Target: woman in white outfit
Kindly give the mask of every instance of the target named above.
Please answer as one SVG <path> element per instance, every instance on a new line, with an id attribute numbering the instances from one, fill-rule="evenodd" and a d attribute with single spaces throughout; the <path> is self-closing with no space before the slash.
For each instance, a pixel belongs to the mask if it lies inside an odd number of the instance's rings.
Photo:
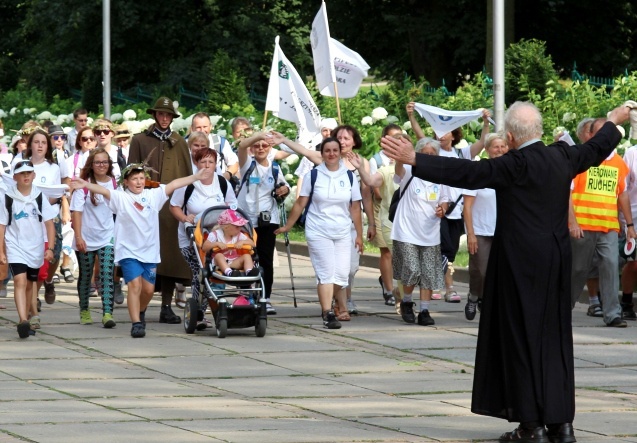
<path id="1" fill-rule="evenodd" d="M 321 144 L 322 163 L 305 176 L 300 194 L 291 211 L 286 225 L 275 232 L 277 234 L 289 231 L 301 215 L 302 211 L 307 207 L 305 226 L 305 232 L 310 258 L 317 277 L 317 289 L 324 325 L 327 329 L 337 329 L 342 326 L 332 310 L 332 302 L 336 293 L 348 285 L 350 270 L 350 249 L 352 221 L 356 232 L 355 245 L 362 253 L 363 247 L 361 209 L 360 204 L 361 196 L 358 184 L 354 179 L 352 172 L 347 169 L 341 160 L 341 145 L 337 139 L 328 136 Z M 312 176 L 313 172 L 316 177 L 312 187 Z"/>

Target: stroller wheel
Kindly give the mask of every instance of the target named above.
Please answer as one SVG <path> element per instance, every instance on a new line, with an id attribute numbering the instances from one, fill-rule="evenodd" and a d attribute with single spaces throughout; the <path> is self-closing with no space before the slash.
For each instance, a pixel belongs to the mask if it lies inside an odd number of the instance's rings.
<path id="1" fill-rule="evenodd" d="M 223 319 L 219 319 L 218 322 L 216 331 L 219 338 L 225 338 L 227 334 L 228 322 L 227 324 L 228 320 L 224 318 Z"/>
<path id="2" fill-rule="evenodd" d="M 267 319 L 265 319 L 257 318 L 257 321 L 255 325 L 255 333 L 257 337 L 263 337 L 266 335 L 267 323 Z"/>
<path id="3" fill-rule="evenodd" d="M 184 328 L 187 334 L 193 334 L 195 331 L 197 326 L 199 311 L 199 305 L 196 299 L 191 298 L 187 300 L 185 309 L 184 310 Z"/>

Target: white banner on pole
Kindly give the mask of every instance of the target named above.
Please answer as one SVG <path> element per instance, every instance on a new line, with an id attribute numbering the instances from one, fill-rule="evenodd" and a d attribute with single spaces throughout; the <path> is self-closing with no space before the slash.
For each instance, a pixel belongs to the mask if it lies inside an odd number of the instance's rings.
<path id="1" fill-rule="evenodd" d="M 279 45 L 279 37 L 276 38 L 265 109 L 278 118 L 295 123 L 297 126 L 299 137 L 297 141 L 305 146 L 309 145 L 316 134 L 320 132 L 320 124 L 321 118 L 319 110 L 297 71 L 285 56 Z"/>
<path id="2" fill-rule="evenodd" d="M 333 55 L 331 54 L 330 35 L 325 2 L 323 1 L 320 9 L 314 19 L 310 36 L 310 40 L 312 49 L 315 73 L 318 90 L 321 91 L 328 86 L 332 86 L 336 81 L 333 59 Z"/>
<path id="3" fill-rule="evenodd" d="M 482 116 L 483 109 L 479 109 L 470 111 L 451 111 L 436 107 L 419 103 L 415 103 L 415 109 L 432 127 L 437 136 L 440 137 L 449 132 L 465 124 Z"/>
<path id="4" fill-rule="evenodd" d="M 356 96 L 363 80 L 367 75 L 370 67 L 358 53 L 348 48 L 340 42 L 332 38 L 330 39 L 331 47 L 331 53 L 333 57 L 339 98 L 351 98 Z M 334 84 L 332 83 L 320 90 L 321 95 L 335 97 Z"/>

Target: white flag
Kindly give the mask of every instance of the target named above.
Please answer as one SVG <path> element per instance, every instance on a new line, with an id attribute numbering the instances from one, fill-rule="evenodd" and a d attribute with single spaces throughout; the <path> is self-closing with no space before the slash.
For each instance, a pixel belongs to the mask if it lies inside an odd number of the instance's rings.
<path id="1" fill-rule="evenodd" d="M 432 127 L 437 136 L 440 137 L 449 132 L 465 124 L 482 116 L 483 110 L 479 109 L 471 111 L 451 111 L 428 105 L 417 103 L 415 103 L 415 109 Z"/>
<path id="2" fill-rule="evenodd" d="M 336 82 L 336 78 L 333 61 L 334 59 L 331 53 L 330 36 L 325 3 L 323 1 L 321 7 L 316 16 L 312 24 L 312 28 L 310 36 L 316 80 L 318 89 L 320 91 Z"/>
<path id="3" fill-rule="evenodd" d="M 319 110 L 301 78 L 296 70 L 285 56 L 279 46 L 279 37 L 276 38 L 265 109 L 277 117 L 297 124 L 299 137 L 297 141 L 306 147 L 315 135 L 320 132 L 320 123 L 321 119 Z"/>
<path id="4" fill-rule="evenodd" d="M 330 39 L 331 45 L 331 53 L 333 57 L 339 98 L 351 98 L 356 96 L 363 80 L 367 75 L 370 67 L 358 53 L 350 49 L 335 39 Z M 332 82 L 324 88 L 319 90 L 321 94 L 326 96 L 335 97 L 334 84 Z"/>

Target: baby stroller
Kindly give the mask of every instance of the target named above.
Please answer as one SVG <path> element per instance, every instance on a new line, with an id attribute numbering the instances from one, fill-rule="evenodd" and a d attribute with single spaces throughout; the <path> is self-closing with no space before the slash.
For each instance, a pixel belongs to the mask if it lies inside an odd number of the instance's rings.
<path id="1" fill-rule="evenodd" d="M 219 215 L 229 206 L 214 206 L 203 211 L 195 221 L 196 225 L 186 223 L 186 230 L 196 254 L 201 270 L 199 278 L 201 288 L 199 299 L 190 298 L 186 305 L 184 315 L 184 328 L 188 334 L 194 333 L 197 328 L 197 322 L 202 320 L 200 308 L 205 296 L 213 314 L 218 338 L 225 338 L 229 329 L 254 327 L 256 336 L 261 337 L 266 335 L 267 321 L 266 302 L 263 281 L 261 275 L 232 277 L 222 274 L 215 266 L 212 258 L 213 254 L 207 254 L 202 250 L 202 246 L 208 235 L 215 228 Z M 256 235 L 247 215 L 241 209 L 235 209 L 249 222 L 241 229 L 256 243 Z M 240 253 L 248 253 L 253 255 L 255 269 L 259 269 L 258 259 L 252 247 L 241 248 Z"/>

